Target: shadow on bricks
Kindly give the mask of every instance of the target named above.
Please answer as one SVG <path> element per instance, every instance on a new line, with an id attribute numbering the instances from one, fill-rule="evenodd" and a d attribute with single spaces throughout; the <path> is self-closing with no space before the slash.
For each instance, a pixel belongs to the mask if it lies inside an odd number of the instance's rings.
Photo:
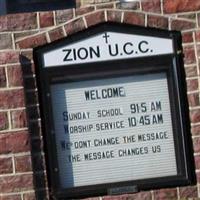
<path id="1" fill-rule="evenodd" d="M 40 116 L 38 98 L 38 94 L 36 89 L 37 89 L 35 77 L 35 71 L 34 66 L 30 59 L 25 56 L 21 54 L 19 57 L 21 65 L 23 77 L 24 92 L 25 96 L 25 100 L 27 119 L 28 127 L 30 135 L 31 152 L 32 166 L 34 185 L 35 194 L 35 198 L 38 200 L 45 200 L 49 199 L 48 194 L 47 188 L 48 186 L 46 172 L 45 174 L 46 168 L 44 154 L 44 150 L 45 146 L 43 144 L 41 130 Z"/>

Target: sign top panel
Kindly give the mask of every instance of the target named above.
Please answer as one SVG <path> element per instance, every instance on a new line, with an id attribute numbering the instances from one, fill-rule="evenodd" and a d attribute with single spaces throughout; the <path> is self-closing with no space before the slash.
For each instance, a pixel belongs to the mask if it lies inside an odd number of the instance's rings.
<path id="1" fill-rule="evenodd" d="M 151 56 L 167 54 L 173 53 L 173 46 L 172 39 L 161 38 L 149 36 L 131 34 L 112 32 L 103 32 L 77 42 L 73 42 L 72 44 L 64 45 L 54 50 L 51 50 L 43 55 L 44 63 L 44 67 L 62 66 L 67 65 L 87 63 L 113 60 L 133 58 Z"/>

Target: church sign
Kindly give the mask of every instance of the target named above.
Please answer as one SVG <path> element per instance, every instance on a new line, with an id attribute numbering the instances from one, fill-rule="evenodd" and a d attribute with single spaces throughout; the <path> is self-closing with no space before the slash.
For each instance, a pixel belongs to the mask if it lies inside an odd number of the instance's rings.
<path id="1" fill-rule="evenodd" d="M 93 27 L 59 41 L 34 49 L 34 58 L 37 70 L 42 123 L 45 143 L 47 147 L 46 157 L 49 168 L 49 179 L 53 195 L 59 198 L 79 198 L 98 195 L 132 193 L 140 190 L 186 185 L 194 183 L 188 108 L 184 72 L 182 59 L 181 38 L 179 32 L 166 31 L 112 23 L 105 23 Z"/>

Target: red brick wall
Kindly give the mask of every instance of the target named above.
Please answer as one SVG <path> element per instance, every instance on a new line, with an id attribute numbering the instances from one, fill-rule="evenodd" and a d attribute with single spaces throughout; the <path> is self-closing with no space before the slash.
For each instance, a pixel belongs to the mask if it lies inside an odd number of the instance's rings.
<path id="1" fill-rule="evenodd" d="M 96 199 L 131 200 L 132 199 L 144 200 L 181 199 L 200 198 L 200 103 L 199 99 L 200 91 L 199 87 L 200 81 L 200 7 L 200 0 L 140 0 L 130 3 L 119 3 L 118 1 L 100 0 L 90 0 L 81 2 L 87 5 L 73 9 L 57 11 L 7 15 L 0 17 L 0 200 L 38 200 L 48 199 L 48 190 L 44 157 L 42 137 L 38 104 L 37 89 L 35 82 L 35 67 L 32 60 L 32 48 L 62 38 L 93 25 L 105 21 L 112 21 L 139 25 L 147 27 L 156 27 L 167 30 L 180 30 L 183 36 L 184 60 L 186 75 L 191 123 L 191 128 L 194 150 L 197 180 L 198 184 L 194 186 L 141 192 L 133 195 L 124 195 L 116 197 L 100 197 Z"/>

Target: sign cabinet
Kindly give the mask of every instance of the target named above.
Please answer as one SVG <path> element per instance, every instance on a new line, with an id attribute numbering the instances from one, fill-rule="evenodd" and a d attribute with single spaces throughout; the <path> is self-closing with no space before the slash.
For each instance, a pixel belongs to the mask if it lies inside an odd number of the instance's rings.
<path id="1" fill-rule="evenodd" d="M 187 185 L 194 183 L 190 130 L 187 99 L 180 32 L 166 31 L 114 23 L 104 23 L 50 44 L 34 49 L 34 58 L 37 70 L 37 78 L 39 90 L 42 124 L 45 143 L 49 179 L 52 190 L 52 194 L 59 198 L 78 198 L 97 195 L 130 193 L 146 189 Z"/>

